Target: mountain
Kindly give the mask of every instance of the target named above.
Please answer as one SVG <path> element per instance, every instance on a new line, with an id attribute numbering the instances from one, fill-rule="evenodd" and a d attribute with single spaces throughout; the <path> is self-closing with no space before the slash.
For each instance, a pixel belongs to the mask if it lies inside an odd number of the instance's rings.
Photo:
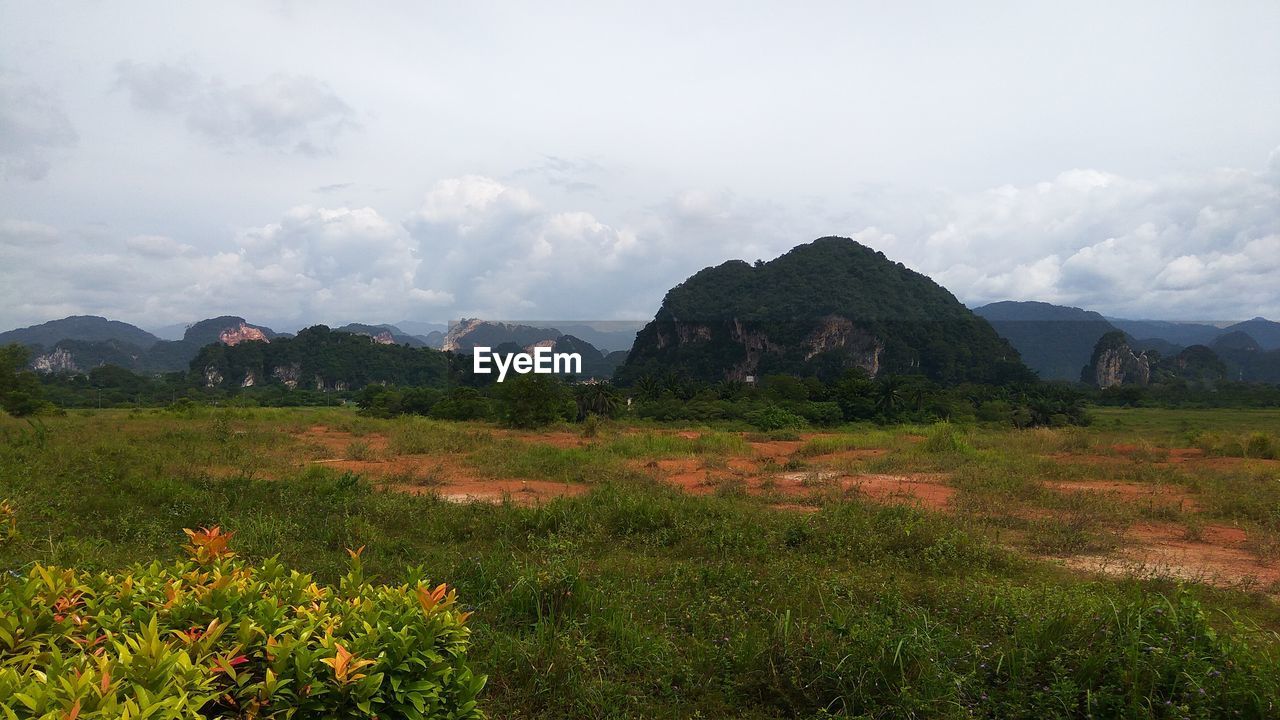
<path id="1" fill-rule="evenodd" d="M 65 318 L 11 331 L 0 333 L 0 345 L 16 343 L 32 347 L 51 348 L 64 339 L 88 342 L 98 342 L 113 341 L 146 349 L 160 340 L 154 335 L 133 325 L 96 316 L 71 316 Z"/>
<path id="2" fill-rule="evenodd" d="M 1009 341 L 1020 354 L 1024 362 L 1044 379 L 1076 381 L 1080 378 L 1081 369 L 1089 362 L 1094 346 L 1101 337 L 1116 328 L 1098 313 L 1077 308 L 1041 302 L 1002 301 L 976 308 L 973 312 L 987 320 L 1001 337 Z"/>
<path id="3" fill-rule="evenodd" d="M 1234 324 L 1222 329 L 1223 333 L 1243 332 L 1255 340 L 1262 349 L 1267 351 L 1280 349 L 1280 323 L 1268 320 L 1261 317 L 1256 317 L 1250 320 Z"/>
<path id="4" fill-rule="evenodd" d="M 1221 328 L 1208 324 L 1145 320 L 1134 320 L 1115 318 L 1106 318 L 1112 325 L 1128 334 L 1132 338 L 1138 341 L 1155 339 L 1164 341 L 1180 348 L 1198 344 L 1208 346 L 1225 331 Z"/>
<path id="5" fill-rule="evenodd" d="M 195 344 L 199 347 L 214 343 L 234 345 L 240 342 L 256 340 L 261 341 L 269 341 L 278 335 L 269 328 L 248 324 L 244 318 L 236 316 L 221 316 L 197 322 L 188 327 L 181 342 Z"/>
<path id="6" fill-rule="evenodd" d="M 190 372 L 207 387 L 247 387 L 273 384 L 292 389 L 298 387 L 320 390 L 356 389 L 372 383 L 421 386 L 443 386 L 447 375 L 447 357 L 439 351 L 396 344 L 383 344 L 366 335 L 335 331 L 321 325 L 300 330 L 294 337 L 281 337 L 270 342 L 243 342 L 232 345 L 214 344 L 203 346 L 190 363 Z"/>
<path id="7" fill-rule="evenodd" d="M 940 382 L 1005 382 L 1033 377 L 1009 342 L 999 337 L 989 323 L 966 308 L 946 289 L 876 251 L 846 238 L 826 237 L 798 247 L 776 259 L 751 265 L 738 259 L 700 271 L 667 293 L 654 319 L 642 329 L 617 378 L 623 383 L 677 369 L 701 380 L 741 379 L 777 373 L 806 374 L 834 377 L 853 367 L 871 374 L 922 374 Z"/>
<path id="8" fill-rule="evenodd" d="M 394 326 L 398 328 L 405 333 L 421 337 L 425 337 L 438 332 L 442 335 L 448 331 L 449 327 L 446 323 L 439 323 L 409 320 L 402 320 L 394 323 Z"/>
<path id="9" fill-rule="evenodd" d="M 1280 383 L 1280 349 L 1267 350 L 1248 333 L 1237 330 L 1222 335 L 1212 344 L 1212 349 L 1225 365 L 1227 379 L 1249 382 Z"/>
<path id="10" fill-rule="evenodd" d="M 443 341 L 442 350 L 467 353 L 476 347 L 486 347 L 495 348 L 506 343 L 512 343 L 524 348 L 540 343 L 555 340 L 565 334 L 554 328 L 542 328 L 519 324 L 513 324 L 475 319 L 462 319 L 451 326 Z"/>
<path id="11" fill-rule="evenodd" d="M 411 347 L 425 347 L 429 344 L 422 338 L 404 333 L 401 329 L 396 326 L 387 324 L 371 325 L 356 323 L 351 323 L 335 329 L 335 332 L 344 332 L 371 337 L 376 343 L 409 345 Z"/>
<path id="12" fill-rule="evenodd" d="M 1121 385 L 1147 385 L 1151 382 L 1152 368 L 1151 360 L 1145 353 L 1139 352 L 1135 353 L 1129 344 L 1128 338 L 1123 331 L 1114 330 L 1105 334 L 1097 341 L 1088 363 L 1082 370 L 1080 376 L 1081 381 L 1103 388 Z"/>

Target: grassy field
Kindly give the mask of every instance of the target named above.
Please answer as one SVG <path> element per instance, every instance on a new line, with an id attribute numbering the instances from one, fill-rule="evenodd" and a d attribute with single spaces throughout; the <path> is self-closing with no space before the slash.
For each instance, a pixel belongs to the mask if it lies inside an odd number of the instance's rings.
<path id="1" fill-rule="evenodd" d="M 492 718 L 965 717 L 1280 717 L 1280 587 L 1268 573 L 1280 562 L 1280 462 L 1274 459 L 1280 411 L 1102 410 L 1092 428 L 1020 431 L 950 427 L 854 427 L 827 433 L 746 434 L 713 429 L 610 425 L 519 433 L 492 426 L 364 418 L 342 409 L 77 412 L 45 420 L 43 428 L 0 417 L 0 496 L 14 505 L 19 536 L 0 546 L 0 570 L 21 573 L 34 562 L 107 569 L 176 555 L 185 528 L 217 524 L 235 532 L 234 546 L 249 559 L 272 556 L 331 581 L 345 572 L 348 548 L 365 546 L 364 567 L 370 578 L 447 580 L 474 612 L 473 666 L 491 677 L 483 701 Z"/>

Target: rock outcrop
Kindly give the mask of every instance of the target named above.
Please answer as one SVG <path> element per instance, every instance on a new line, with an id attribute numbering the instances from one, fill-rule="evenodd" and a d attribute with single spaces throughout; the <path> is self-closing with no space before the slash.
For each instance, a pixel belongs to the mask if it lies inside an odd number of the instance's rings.
<path id="1" fill-rule="evenodd" d="M 234 346 L 240 342 L 255 341 L 270 342 L 268 336 L 261 330 L 242 321 L 236 326 L 225 328 L 221 330 L 218 336 L 219 342 L 225 345 Z"/>
<path id="2" fill-rule="evenodd" d="M 1125 334 L 1120 331 L 1112 331 L 1104 335 L 1098 340 L 1089 364 L 1082 371 L 1081 380 L 1100 388 L 1105 388 L 1123 385 L 1134 385 L 1145 386 L 1151 383 L 1152 362 L 1146 353 L 1135 353 L 1131 347 Z"/>
<path id="3" fill-rule="evenodd" d="M 31 360 L 32 369 L 44 373 L 77 373 L 80 369 L 76 364 L 72 355 L 67 349 L 59 347 L 49 353 L 37 356 Z"/>

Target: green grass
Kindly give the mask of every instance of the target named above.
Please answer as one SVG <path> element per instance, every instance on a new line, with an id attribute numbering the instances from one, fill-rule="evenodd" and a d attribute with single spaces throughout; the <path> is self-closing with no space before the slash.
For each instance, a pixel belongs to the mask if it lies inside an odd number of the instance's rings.
<path id="1" fill-rule="evenodd" d="M 536 507 L 463 505 L 375 490 L 359 476 L 289 460 L 305 450 L 289 438 L 306 427 L 342 423 L 341 411 L 241 411 L 216 426 L 217 416 L 182 418 L 92 412 L 51 419 L 43 436 L 12 419 L 0 418 L 0 496 L 15 502 L 20 537 L 0 547 L 0 571 L 24 572 L 33 561 L 106 569 L 176 554 L 184 527 L 218 524 L 236 532 L 234 547 L 252 560 L 274 555 L 331 583 L 346 571 L 348 547 L 366 546 L 363 565 L 371 581 L 394 581 L 421 571 L 457 587 L 462 601 L 475 611 L 471 665 L 491 678 L 482 702 L 494 718 L 547 718 L 1090 717 L 1275 717 L 1280 696 L 1280 608 L 1262 596 L 1164 582 L 1084 579 L 1002 549 L 965 519 L 850 500 L 824 503 L 814 514 L 775 512 L 728 486 L 708 497 L 688 497 L 626 470 L 633 460 L 670 453 L 718 457 L 736 451 L 728 435 L 698 447 L 668 440 L 605 438 L 581 449 L 532 444 L 473 425 L 353 418 L 364 434 L 379 433 L 422 454 L 456 455 L 486 474 L 591 482 L 589 494 Z M 1044 548 L 1072 552 L 1095 547 L 1110 526 L 1106 507 L 1090 497 L 1041 499 L 1027 478 L 1049 466 L 1014 450 L 1020 434 L 982 430 L 944 440 L 904 443 L 901 463 L 948 464 L 964 496 L 1026 498 L 1072 506 L 1082 520 L 1044 529 Z M 1264 513 L 1237 503 L 1263 475 L 1243 471 L 1238 477 L 1200 478 L 1217 511 L 1263 522 Z M 247 470 L 214 476 L 207 465 Z"/>

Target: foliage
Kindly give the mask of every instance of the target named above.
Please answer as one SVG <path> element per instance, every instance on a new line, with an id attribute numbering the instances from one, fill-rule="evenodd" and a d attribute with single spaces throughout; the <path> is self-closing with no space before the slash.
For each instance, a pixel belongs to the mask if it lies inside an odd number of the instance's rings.
<path id="1" fill-rule="evenodd" d="M 274 558 L 255 565 L 237 560 L 227 547 L 231 535 L 216 528 L 188 532 L 190 559 L 169 564 L 136 565 L 123 573 L 88 573 L 34 564 L 26 573 L 0 582 L 0 709 L 10 718 L 43 717 L 95 718 L 326 717 L 481 718 L 475 698 L 486 680 L 467 667 L 468 614 L 458 610 L 455 592 L 441 584 L 432 589 L 425 583 L 373 586 L 364 581 L 359 551 L 351 552 L 351 567 L 337 587 L 321 587 L 307 574 L 288 570 Z"/>
<path id="2" fill-rule="evenodd" d="M 808 425 L 804 418 L 775 405 L 768 405 L 761 409 L 750 413 L 747 417 L 748 422 L 758 430 L 765 431 L 800 428 Z"/>
<path id="3" fill-rule="evenodd" d="M 1009 343 L 938 284 L 877 252 L 846 238 L 826 237 L 798 247 L 776 259 L 754 266 L 737 260 L 702 270 L 668 292 L 654 320 L 641 331 L 617 379 L 627 385 L 662 368 L 678 367 L 699 380 L 714 382 L 745 374 L 815 374 L 829 381 L 851 367 L 868 365 L 867 357 L 876 357 L 882 374 L 920 373 L 939 383 L 980 382 L 999 384 L 1030 381 L 1034 377 Z"/>
<path id="4" fill-rule="evenodd" d="M 558 421 L 572 419 L 577 416 L 578 410 L 572 394 L 561 381 L 552 375 L 536 374 L 525 374 L 509 378 L 498 386 L 499 411 L 503 420 L 512 427 L 529 428 L 541 427 Z"/>
<path id="5" fill-rule="evenodd" d="M 35 374 L 25 369 L 29 354 L 25 347 L 15 344 L 0 346 L 0 408 L 12 415 L 19 417 L 34 414 L 44 406 L 40 384 Z"/>

